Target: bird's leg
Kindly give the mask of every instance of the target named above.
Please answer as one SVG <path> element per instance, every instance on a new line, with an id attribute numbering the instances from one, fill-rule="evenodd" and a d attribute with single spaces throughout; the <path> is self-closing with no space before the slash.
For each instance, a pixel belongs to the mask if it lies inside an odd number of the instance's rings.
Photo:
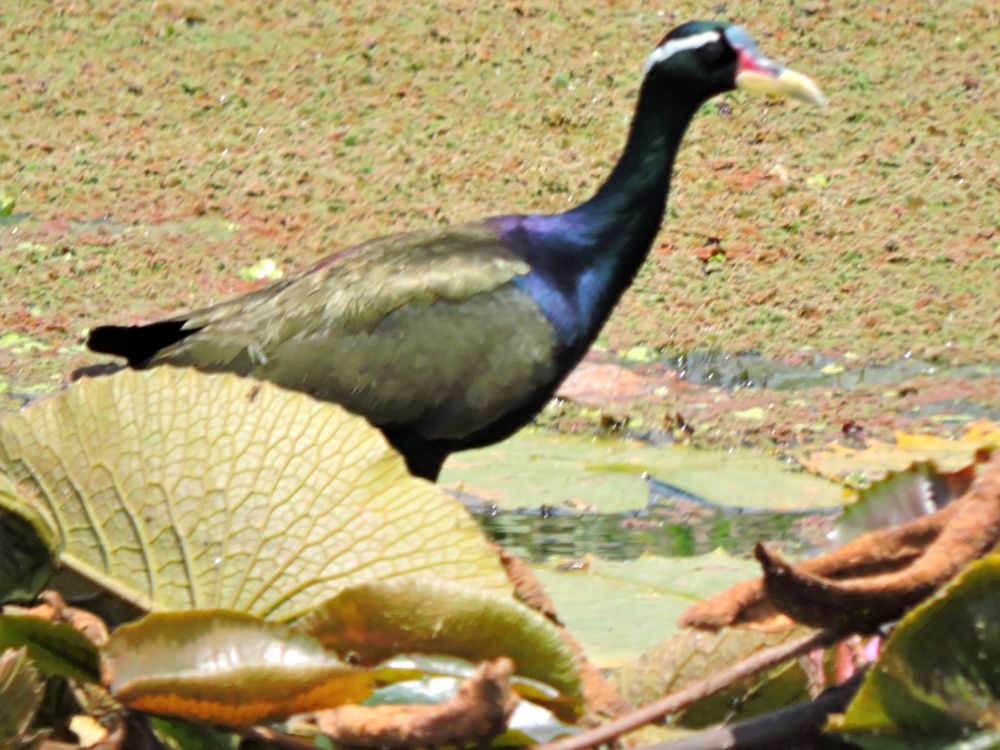
<path id="1" fill-rule="evenodd" d="M 409 471 L 413 476 L 420 477 L 432 482 L 436 482 L 443 465 L 449 453 L 449 448 L 439 442 L 425 440 L 408 432 L 400 432 L 384 431 L 385 436 L 395 449 L 403 455 Z"/>

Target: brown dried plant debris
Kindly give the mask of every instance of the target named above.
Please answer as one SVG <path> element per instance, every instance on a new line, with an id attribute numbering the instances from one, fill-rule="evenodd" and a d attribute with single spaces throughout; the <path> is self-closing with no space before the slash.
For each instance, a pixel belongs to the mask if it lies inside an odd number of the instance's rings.
<path id="1" fill-rule="evenodd" d="M 415 706 L 411 705 L 366 707 L 351 705 L 317 713 L 318 728 L 341 746 L 392 748 L 409 748 L 486 743 L 504 731 L 519 698 L 511 691 L 510 678 L 513 672 L 513 662 L 504 656 L 495 661 L 483 663 L 469 679 L 463 682 L 455 696 L 442 704 Z"/>
<path id="2" fill-rule="evenodd" d="M 585 703 L 585 723 L 619 716 L 629 710 L 629 705 L 614 686 L 604 678 L 602 671 L 589 661 L 581 645 L 560 622 L 553 602 L 527 562 L 499 545 L 494 545 L 504 569 L 515 588 L 515 596 L 526 605 L 539 611 L 558 626 L 562 638 L 573 650 L 578 659 Z"/>
<path id="3" fill-rule="evenodd" d="M 835 551 L 793 566 L 759 543 L 754 551 L 764 570 L 764 577 L 737 585 L 688 609 L 680 619 L 680 625 L 712 630 L 735 624 L 761 629 L 784 629 L 793 621 L 814 626 L 844 625 L 863 631 L 895 618 L 937 589 L 969 563 L 989 551 L 1000 538 L 1000 457 L 992 459 L 968 493 L 938 512 L 899 526 L 866 533 Z"/>
<path id="4" fill-rule="evenodd" d="M 22 610 L 24 614 L 35 616 L 50 622 L 56 622 L 68 624 L 86 636 L 95 646 L 100 647 L 106 643 L 109 634 L 106 623 L 98 616 L 85 610 L 69 606 L 60 594 L 54 590 L 46 590 L 40 596 L 41 604 Z M 9 610 L 14 611 L 12 606 Z"/>
<path id="5" fill-rule="evenodd" d="M 557 614 L 554 603 L 536 577 L 528 562 L 499 545 L 492 545 L 497 553 L 508 578 L 514 586 L 516 598 L 528 606 L 538 611 L 558 626 L 562 626 Z"/>

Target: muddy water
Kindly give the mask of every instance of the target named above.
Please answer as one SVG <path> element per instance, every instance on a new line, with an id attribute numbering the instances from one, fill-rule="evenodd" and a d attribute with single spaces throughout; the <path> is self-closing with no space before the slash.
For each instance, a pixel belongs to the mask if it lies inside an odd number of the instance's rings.
<path id="1" fill-rule="evenodd" d="M 765 358 L 754 351 L 732 354 L 717 352 L 693 352 L 662 360 L 685 380 L 696 384 L 732 388 L 768 388 L 779 391 L 794 391 L 817 387 L 825 387 L 852 390 L 864 385 L 892 386 L 923 376 L 932 376 L 971 379 L 986 377 L 1000 377 L 1000 363 L 954 365 L 906 356 L 885 364 L 854 364 L 843 358 L 837 359 L 820 354 L 802 357 L 796 364 Z"/>

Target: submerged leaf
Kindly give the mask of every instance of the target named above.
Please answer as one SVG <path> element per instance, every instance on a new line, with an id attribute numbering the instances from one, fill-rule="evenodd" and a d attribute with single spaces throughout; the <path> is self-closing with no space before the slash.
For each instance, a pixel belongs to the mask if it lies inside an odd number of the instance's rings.
<path id="1" fill-rule="evenodd" d="M 347 666 L 325 651 L 317 641 L 284 625 L 266 622 L 252 616 L 225 610 L 202 611 L 153 614 L 133 624 L 120 627 L 111 636 L 101 655 L 102 679 L 115 699 L 129 707 L 156 713 L 235 726 L 282 720 L 293 714 L 334 707 L 344 703 L 361 701 L 371 693 L 372 678 L 368 672 Z"/>
<path id="2" fill-rule="evenodd" d="M 405 654 L 388 659 L 372 669 L 372 673 L 377 683 L 387 686 L 419 680 L 430 680 L 436 677 L 471 679 L 478 666 L 464 659 L 448 656 L 417 654 Z M 580 699 L 569 698 L 553 687 L 543 682 L 515 674 L 510 677 L 511 688 L 520 697 L 540 705 L 552 711 L 562 718 L 572 721 L 578 717 L 580 710 Z M 383 694 L 381 688 L 376 694 Z"/>
<path id="3" fill-rule="evenodd" d="M 144 609 L 229 608 L 279 619 L 293 619 L 351 584 L 419 571 L 450 579 L 469 579 L 482 589 L 511 591 L 494 553 L 462 507 L 428 483 L 408 476 L 404 462 L 376 429 L 339 407 L 273 386 L 228 375 L 206 375 L 190 370 L 166 367 L 77 382 L 57 396 L 36 403 L 0 423 L 0 463 L 31 501 L 31 508 L 64 551 L 61 563 Z M 0 505 L 8 501 L 0 484 Z"/>
<path id="4" fill-rule="evenodd" d="M 620 666 L 661 642 L 675 630 L 678 617 L 697 599 L 707 597 L 759 573 L 759 566 L 753 561 L 733 557 L 720 549 L 708 554 L 687 558 L 670 558 L 648 555 L 626 561 L 590 560 L 585 571 L 561 572 L 548 566 L 534 568 L 539 579 L 554 601 L 561 620 L 584 648 L 589 659 L 604 667 Z"/>
<path id="5" fill-rule="evenodd" d="M 299 621 L 296 626 L 338 653 L 355 652 L 364 663 L 374 664 L 395 654 L 415 652 L 452 655 L 478 661 L 506 656 L 512 659 L 519 674 L 550 684 L 569 696 L 581 695 L 578 660 L 550 620 L 507 595 L 475 589 L 449 581 L 414 577 L 366 584 L 346 590 Z"/>
<path id="6" fill-rule="evenodd" d="M 20 747 L 42 701 L 44 694 L 44 687 L 40 679 L 38 670 L 34 665 L 25 648 L 4 650 L 0 647 L 0 747 L 5 750 Z"/>
<path id="7" fill-rule="evenodd" d="M 723 451 L 693 450 L 676 446 L 650 446 L 633 441 L 562 435 L 526 430 L 499 444 L 454 455 L 443 468 L 441 482 L 482 501 L 494 503 L 502 509 L 547 506 L 559 508 L 593 507 L 606 514 L 645 508 L 650 493 L 646 477 L 718 505 L 780 510 L 839 506 L 844 502 L 840 486 L 791 468 L 785 461 L 753 451 Z"/>
<path id="8" fill-rule="evenodd" d="M 994 553 L 973 564 L 934 596 L 911 611 L 894 630 L 838 728 L 851 740 L 867 748 L 878 749 L 915 747 L 944 748 L 960 740 L 976 743 L 989 740 L 989 730 L 996 731 L 997 708 L 1000 704 L 1000 555 Z"/>
<path id="9" fill-rule="evenodd" d="M 492 741 L 492 746 L 521 747 L 544 742 L 581 731 L 578 727 L 564 723 L 549 709 L 526 700 L 522 696 L 508 722 L 506 731 Z M 461 676 L 429 677 L 408 680 L 377 689 L 362 705 L 368 706 L 391 705 L 431 705 L 441 703 L 454 697 L 463 681 L 473 675 L 476 667 L 469 665 L 468 673 Z"/>

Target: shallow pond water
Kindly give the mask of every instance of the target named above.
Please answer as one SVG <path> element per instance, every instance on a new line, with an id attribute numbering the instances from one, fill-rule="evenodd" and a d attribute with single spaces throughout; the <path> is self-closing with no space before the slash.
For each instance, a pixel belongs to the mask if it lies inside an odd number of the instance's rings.
<path id="1" fill-rule="evenodd" d="M 777 512 L 762 508 L 722 506 L 656 480 L 649 480 L 649 500 L 645 508 L 623 513 L 575 513 L 566 509 L 549 507 L 504 510 L 493 504 L 484 504 L 473 496 L 456 493 L 466 504 L 490 539 L 533 563 L 568 561 L 592 555 L 607 560 L 631 560 L 646 554 L 674 557 L 685 557 L 705 554 L 720 548 L 735 556 L 750 556 L 755 544 L 762 541 L 795 556 L 809 555 L 830 545 L 827 536 L 841 511 L 840 506 Z"/>
<path id="2" fill-rule="evenodd" d="M 962 378 L 1000 377 L 1000 363 L 954 364 L 907 356 L 882 364 L 860 363 L 854 364 L 845 357 L 836 358 L 818 353 L 803 357 L 796 363 L 767 358 L 756 352 L 727 353 L 723 352 L 692 352 L 660 360 L 670 368 L 677 371 L 682 379 L 692 383 L 729 388 L 768 388 L 780 391 L 794 391 L 817 387 L 828 387 L 851 391 L 863 385 L 893 386 L 923 376 Z"/>

